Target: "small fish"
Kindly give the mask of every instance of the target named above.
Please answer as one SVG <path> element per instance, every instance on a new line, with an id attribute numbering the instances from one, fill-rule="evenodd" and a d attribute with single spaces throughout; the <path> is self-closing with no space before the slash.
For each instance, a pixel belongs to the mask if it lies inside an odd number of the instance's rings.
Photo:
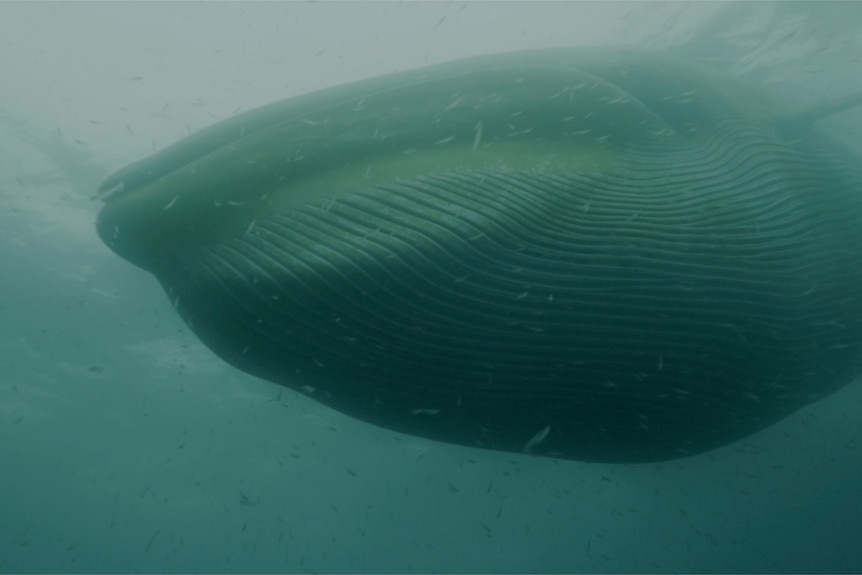
<path id="1" fill-rule="evenodd" d="M 239 494 L 239 500 L 242 505 L 248 506 L 252 506 L 257 505 L 260 501 L 260 497 L 257 498 L 257 500 L 253 500 L 247 496 L 244 492 L 240 491 Z"/>
<path id="2" fill-rule="evenodd" d="M 526 454 L 532 454 L 534 448 L 538 446 L 545 440 L 549 433 L 551 428 L 550 423 L 533 436 L 524 446 L 523 451 Z"/>
<path id="3" fill-rule="evenodd" d="M 481 120 L 477 124 L 473 144 L 472 149 L 475 151 L 479 146 L 481 142 L 483 126 Z"/>
<path id="4" fill-rule="evenodd" d="M 444 110 L 444 111 L 448 111 L 456 107 L 463 100 L 463 96 L 459 96 L 453 100 Z"/>

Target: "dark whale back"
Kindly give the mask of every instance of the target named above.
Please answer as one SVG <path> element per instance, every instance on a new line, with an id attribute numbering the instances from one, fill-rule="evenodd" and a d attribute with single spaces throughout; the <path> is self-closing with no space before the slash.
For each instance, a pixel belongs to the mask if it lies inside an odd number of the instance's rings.
<path id="1" fill-rule="evenodd" d="M 109 177 L 100 190 L 107 200 L 98 222 L 99 233 L 118 254 L 155 274 L 190 327 L 217 354 L 242 370 L 307 393 L 337 410 L 388 428 L 450 443 L 592 461 L 641 462 L 692 455 L 746 437 L 844 385 L 862 373 L 862 179 L 859 168 L 809 125 L 813 117 L 792 117 L 734 79 L 663 54 L 611 49 L 566 49 L 481 57 L 363 81 L 279 102 L 217 124 Z"/>

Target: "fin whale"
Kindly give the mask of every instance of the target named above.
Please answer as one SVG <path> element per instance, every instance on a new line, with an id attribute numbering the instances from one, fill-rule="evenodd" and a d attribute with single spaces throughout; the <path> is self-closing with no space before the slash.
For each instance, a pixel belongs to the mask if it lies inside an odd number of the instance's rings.
<path id="1" fill-rule="evenodd" d="M 586 461 L 639 462 L 666 460 L 707 451 L 751 435 L 862 375 L 862 173 L 811 122 L 862 103 L 858 95 L 790 114 L 753 88 L 727 75 L 667 54 L 629 49 L 571 48 L 482 56 L 350 83 L 263 106 L 209 127 L 109 176 L 97 192 L 104 203 L 97 220 L 98 233 L 115 253 L 156 276 L 188 325 L 213 352 L 241 370 L 300 391 L 345 414 L 397 431 L 456 444 Z"/>

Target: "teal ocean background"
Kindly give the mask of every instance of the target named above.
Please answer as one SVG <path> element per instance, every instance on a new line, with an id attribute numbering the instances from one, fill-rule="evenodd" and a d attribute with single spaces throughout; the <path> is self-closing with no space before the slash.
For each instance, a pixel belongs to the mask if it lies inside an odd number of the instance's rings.
<path id="1" fill-rule="evenodd" d="M 739 75 L 791 106 L 805 106 L 862 90 L 862 3 L 845 2 L 401 2 L 47 3 L 0 2 L 0 573 L 239 572 L 542 572 L 862 572 L 862 382 L 857 382 L 747 440 L 698 456 L 659 464 L 627 465 L 589 464 L 469 449 L 401 435 L 348 418 L 294 392 L 239 372 L 218 359 L 189 332 L 154 278 L 112 254 L 95 235 L 95 188 L 107 174 L 211 123 L 268 102 L 349 81 L 473 55 L 551 46 L 620 44 L 669 49 Z M 856 108 L 820 123 L 862 158 L 862 110 Z"/>

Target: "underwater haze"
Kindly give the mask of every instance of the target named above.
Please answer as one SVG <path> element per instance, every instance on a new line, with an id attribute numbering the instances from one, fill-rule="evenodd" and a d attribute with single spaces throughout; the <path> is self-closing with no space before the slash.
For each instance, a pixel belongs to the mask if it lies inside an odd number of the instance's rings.
<path id="1" fill-rule="evenodd" d="M 0 572 L 258 572 L 536 572 L 862 572 L 862 382 L 857 381 L 749 438 L 703 454 L 661 463 L 631 465 L 586 463 L 460 447 L 401 434 L 352 419 L 296 392 L 233 369 L 204 346 L 181 320 L 155 278 L 113 254 L 96 235 L 96 190 L 107 175 L 219 120 L 273 101 L 384 74 L 471 56 L 546 47 L 601 46 L 666 49 L 742 77 L 790 109 L 801 108 L 862 91 L 862 2 L 402 2 L 46 3 L 0 2 L 0 471 Z M 856 107 L 818 122 L 818 127 L 845 144 L 851 162 L 862 165 L 862 109 Z"/>

